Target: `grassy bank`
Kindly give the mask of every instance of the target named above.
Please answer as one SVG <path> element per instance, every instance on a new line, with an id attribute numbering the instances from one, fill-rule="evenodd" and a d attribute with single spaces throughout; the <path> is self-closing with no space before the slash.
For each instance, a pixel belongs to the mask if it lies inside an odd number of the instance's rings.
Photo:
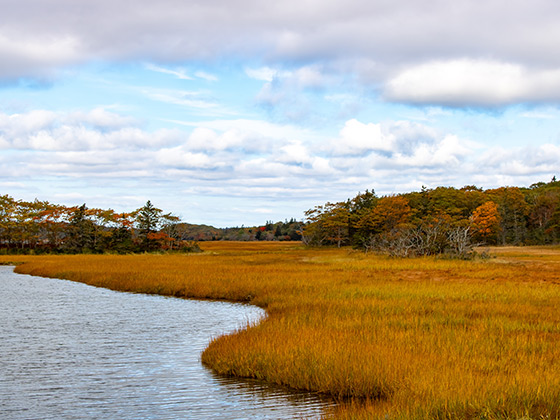
<path id="1" fill-rule="evenodd" d="M 270 316 L 265 321 L 237 334 L 216 338 L 203 354 L 203 362 L 220 373 L 258 378 L 296 388 L 328 393 L 348 402 L 329 415 L 342 419 L 550 419 L 560 418 L 560 252 L 560 248 L 501 248 L 492 251 L 495 258 L 483 261 L 461 261 L 426 258 L 401 260 L 336 249 L 309 250 L 287 243 L 220 243 L 202 243 L 205 253 L 193 255 L 67 256 L 17 257 L 26 264 L 16 267 L 18 272 L 73 280 L 118 290 L 189 297 L 249 302 L 265 308 Z"/>

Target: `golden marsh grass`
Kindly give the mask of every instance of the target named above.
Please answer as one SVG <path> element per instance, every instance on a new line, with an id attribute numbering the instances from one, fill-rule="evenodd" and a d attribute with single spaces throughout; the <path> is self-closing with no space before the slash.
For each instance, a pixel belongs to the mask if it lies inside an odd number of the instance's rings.
<path id="1" fill-rule="evenodd" d="M 17 272 L 73 280 L 118 290 L 196 298 L 248 302 L 267 309 L 268 319 L 237 333 L 215 339 L 201 357 L 204 363 L 221 374 L 256 378 L 300 389 L 326 393 L 339 398 L 342 404 L 325 416 L 345 419 L 560 419 L 560 247 L 493 248 L 494 259 L 476 261 L 465 261 L 424 258 L 402 260 L 338 249 L 304 249 L 297 243 L 244 243 L 218 242 L 201 244 L 206 253 L 188 255 L 14 256 L 0 257 L 0 261 L 22 261 Z"/>

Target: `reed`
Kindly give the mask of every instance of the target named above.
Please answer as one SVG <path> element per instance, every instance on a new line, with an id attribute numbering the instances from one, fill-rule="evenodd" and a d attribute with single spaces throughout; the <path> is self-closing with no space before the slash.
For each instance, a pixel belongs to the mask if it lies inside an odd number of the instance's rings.
<path id="1" fill-rule="evenodd" d="M 221 374 L 256 378 L 296 388 L 329 394 L 339 399 L 342 404 L 324 416 L 340 419 L 560 419 L 560 247 L 494 248 L 490 260 L 464 261 L 423 258 L 401 260 L 355 252 L 347 249 L 304 249 L 297 243 L 202 243 L 205 253 L 188 255 L 21 256 L 17 272 L 73 280 L 117 290 L 168 295 L 187 298 L 220 299 L 251 303 L 266 309 L 268 316 L 264 321 L 233 334 L 215 338 L 202 355 L 202 362 Z"/>

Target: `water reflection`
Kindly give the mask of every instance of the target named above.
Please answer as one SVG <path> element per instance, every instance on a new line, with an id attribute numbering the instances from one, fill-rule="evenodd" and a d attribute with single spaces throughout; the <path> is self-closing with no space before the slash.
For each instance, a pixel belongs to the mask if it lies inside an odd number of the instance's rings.
<path id="1" fill-rule="evenodd" d="M 286 418 L 319 418 L 326 408 L 334 405 L 334 401 L 327 397 L 312 393 L 304 392 L 297 392 L 278 386 L 271 385 L 261 381 L 247 379 L 243 380 L 221 376 L 213 374 L 215 380 L 220 386 L 223 391 L 224 400 L 232 398 L 233 404 L 252 408 L 244 413 L 248 414 L 253 412 L 254 416 L 245 418 L 265 418 L 269 419 Z"/>
<path id="2" fill-rule="evenodd" d="M 329 402 L 310 393 L 294 393 L 254 381 L 242 381 L 217 376 L 200 364 L 200 354 L 211 338 L 236 329 L 263 316 L 263 312 L 257 308 L 220 302 L 203 302 L 134 294 L 119 293 L 66 281 L 18 275 L 9 267 L 0 267 L 0 414 L 0 418 L 13 419 L 213 419 L 279 419 L 318 418 Z"/>

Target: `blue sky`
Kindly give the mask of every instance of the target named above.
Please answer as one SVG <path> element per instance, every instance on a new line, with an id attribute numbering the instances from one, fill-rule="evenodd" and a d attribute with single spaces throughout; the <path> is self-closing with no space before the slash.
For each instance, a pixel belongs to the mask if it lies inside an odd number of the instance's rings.
<path id="1" fill-rule="evenodd" d="M 248 0 L 131 2 L 100 0 L 93 2 L 23 0 L 16 3 L 0 0 L 3 12 L 0 21 L 0 193 L 27 200 L 36 198 L 69 205 L 79 204 L 125 211 L 140 207 L 148 200 L 190 222 L 220 226 L 251 225 L 293 217 L 301 219 L 305 210 L 328 201 L 343 200 L 369 188 L 379 195 L 404 192 L 426 187 L 476 185 L 485 189 L 507 185 L 525 186 L 560 175 L 560 50 L 559 3 L 541 0 L 532 2 L 488 0 L 480 4 L 470 1 L 342 1 L 288 0 L 276 3 Z"/>

